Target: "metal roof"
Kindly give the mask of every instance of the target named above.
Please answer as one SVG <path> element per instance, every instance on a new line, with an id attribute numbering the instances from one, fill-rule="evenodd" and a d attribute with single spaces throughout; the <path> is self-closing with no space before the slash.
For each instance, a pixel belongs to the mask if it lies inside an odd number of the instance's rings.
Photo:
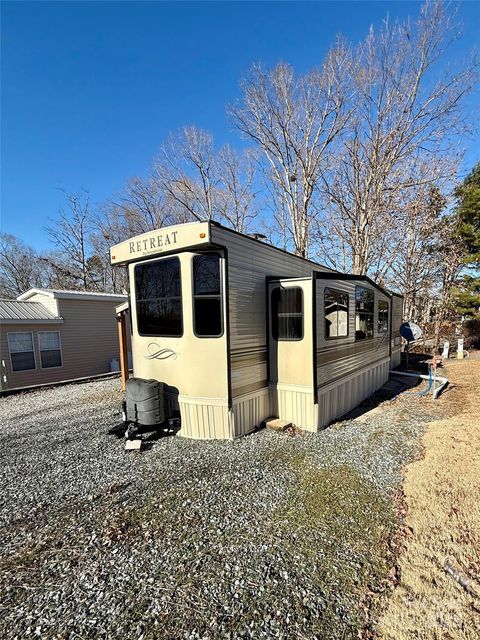
<path id="1" fill-rule="evenodd" d="M 33 288 L 18 296 L 17 300 L 22 301 L 26 301 L 34 295 L 38 294 L 47 296 L 51 298 L 68 299 L 78 299 L 104 301 L 121 302 L 127 299 L 127 294 L 112 294 L 101 292 L 70 290 L 64 290 L 41 288 Z"/>
<path id="2" fill-rule="evenodd" d="M 15 300 L 0 300 L 0 322 L 18 323 L 35 322 L 49 322 L 54 323 L 63 322 L 63 318 L 57 316 L 42 304 L 38 302 L 26 302 Z"/>

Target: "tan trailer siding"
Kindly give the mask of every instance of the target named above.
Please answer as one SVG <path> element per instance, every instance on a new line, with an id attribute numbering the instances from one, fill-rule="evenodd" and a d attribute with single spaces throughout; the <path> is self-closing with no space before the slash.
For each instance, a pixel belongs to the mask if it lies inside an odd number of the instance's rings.
<path id="1" fill-rule="evenodd" d="M 67 299 L 59 299 L 59 313 L 65 319 L 62 324 L 21 325 L 3 324 L 1 328 L 1 346 L 2 372 L 2 390 L 12 389 L 57 382 L 110 372 L 110 362 L 112 358 L 119 358 L 119 352 L 114 302 L 108 302 Z M 7 339 L 7 332 L 27 331 L 32 332 L 36 359 L 36 369 L 20 372 L 12 372 Z M 38 332 L 59 330 L 62 355 L 62 366 L 42 369 L 38 339 Z M 7 382 L 3 379 L 6 374 Z"/>
<path id="2" fill-rule="evenodd" d="M 269 245 L 212 225 L 211 230 L 211 242 L 227 248 L 230 333 L 230 368 L 235 437 L 247 433 L 269 416 L 278 414 L 277 402 L 296 407 L 295 415 L 301 423 L 308 410 L 304 408 L 306 390 L 301 388 L 299 397 L 293 390 L 281 389 L 279 385 L 275 392 L 269 391 L 267 359 L 267 307 L 266 278 L 270 276 L 301 277 L 310 276 L 314 271 L 330 270 L 296 256 L 277 249 Z M 305 328 L 311 327 L 311 310 L 305 314 Z M 313 394 L 309 385 L 310 400 L 309 407 L 313 405 Z M 311 372 L 311 358 L 310 363 L 304 366 Z"/>
<path id="3" fill-rule="evenodd" d="M 212 242 L 228 247 L 228 277 L 230 328 L 230 349 L 232 392 L 233 399 L 252 392 L 266 387 L 267 379 L 267 341 L 266 328 L 267 319 L 266 276 L 287 277 L 296 277 L 309 276 L 315 270 L 329 270 L 299 257 L 281 251 L 261 242 L 251 240 L 221 228 L 211 226 Z"/>
<path id="4" fill-rule="evenodd" d="M 193 329 L 193 306 L 192 266 L 195 252 L 183 251 L 177 255 L 180 267 L 183 332 L 181 336 L 163 336 L 141 335 L 138 330 L 138 321 L 136 309 L 135 269 L 139 262 L 128 265 L 131 285 L 131 318 L 133 329 L 132 343 L 134 376 L 142 378 L 150 378 L 162 381 L 166 385 L 167 417 L 172 417 L 179 409 L 181 417 L 181 427 L 179 435 L 198 439 L 233 438 L 231 414 L 228 405 L 227 332 L 218 337 L 197 337 Z M 155 353 L 165 349 L 171 353 L 165 358 L 156 358 Z M 152 262 L 164 259 L 164 257 L 155 257 Z M 225 301 L 226 292 L 222 290 L 222 300 Z M 153 260 L 145 260 L 140 264 L 147 264 Z"/>

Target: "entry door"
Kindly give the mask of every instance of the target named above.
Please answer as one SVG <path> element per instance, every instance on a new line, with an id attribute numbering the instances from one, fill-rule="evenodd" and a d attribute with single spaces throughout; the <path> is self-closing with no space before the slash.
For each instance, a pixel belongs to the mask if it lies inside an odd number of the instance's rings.
<path id="1" fill-rule="evenodd" d="M 269 282 L 269 382 L 288 385 L 307 386 L 311 389 L 313 383 L 312 350 L 312 280 L 304 278 L 298 279 L 290 278 Z"/>

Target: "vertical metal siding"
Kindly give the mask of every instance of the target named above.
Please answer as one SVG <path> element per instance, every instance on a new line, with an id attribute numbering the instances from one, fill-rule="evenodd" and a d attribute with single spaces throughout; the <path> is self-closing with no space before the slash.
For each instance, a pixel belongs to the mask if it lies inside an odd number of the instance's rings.
<path id="1" fill-rule="evenodd" d="M 351 410 L 379 388 L 388 380 L 389 374 L 389 360 L 388 358 L 383 361 L 370 368 L 349 377 L 327 386 L 319 390 L 318 403 L 318 428 L 321 429 Z"/>

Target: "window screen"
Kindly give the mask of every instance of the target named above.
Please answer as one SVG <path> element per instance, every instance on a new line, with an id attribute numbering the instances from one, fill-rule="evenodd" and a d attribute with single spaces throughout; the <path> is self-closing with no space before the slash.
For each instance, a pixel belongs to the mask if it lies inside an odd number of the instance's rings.
<path id="1" fill-rule="evenodd" d="M 193 318 L 195 335 L 202 337 L 219 337 L 222 333 L 222 316 L 221 293 L 220 260 L 220 255 L 213 253 L 209 253 L 194 256 L 193 261 L 193 283 L 194 311 Z"/>
<path id="2" fill-rule="evenodd" d="M 38 337 L 41 361 L 42 368 L 57 367 L 62 366 L 62 361 L 60 341 L 60 333 L 56 331 L 54 332 L 38 332 Z"/>
<path id="3" fill-rule="evenodd" d="M 324 293 L 325 327 L 325 338 L 347 337 L 348 333 L 348 305 L 349 301 L 348 294 L 331 288 L 325 288 Z"/>
<path id="4" fill-rule="evenodd" d="M 30 332 L 13 332 L 8 334 L 8 342 L 11 361 L 13 371 L 22 371 L 36 369 L 33 342 L 33 334 Z"/>
<path id="5" fill-rule="evenodd" d="M 282 288 L 278 287 L 273 290 L 271 295 L 272 309 L 272 332 L 275 340 L 302 340 L 303 336 L 303 293 L 301 287 L 296 287 Z"/>
<path id="6" fill-rule="evenodd" d="M 379 300 L 378 305 L 378 324 L 377 329 L 379 333 L 388 333 L 389 311 L 389 306 L 388 302 L 383 300 Z"/>
<path id="7" fill-rule="evenodd" d="M 135 265 L 135 282 L 137 321 L 138 331 L 140 335 L 163 337 L 180 337 L 183 333 L 182 306 L 180 272 L 180 260 L 176 257 Z"/>
<path id="8" fill-rule="evenodd" d="M 359 340 L 373 337 L 374 315 L 374 294 L 373 290 L 358 286 L 357 285 L 355 294 L 356 316 L 356 340 Z"/>

